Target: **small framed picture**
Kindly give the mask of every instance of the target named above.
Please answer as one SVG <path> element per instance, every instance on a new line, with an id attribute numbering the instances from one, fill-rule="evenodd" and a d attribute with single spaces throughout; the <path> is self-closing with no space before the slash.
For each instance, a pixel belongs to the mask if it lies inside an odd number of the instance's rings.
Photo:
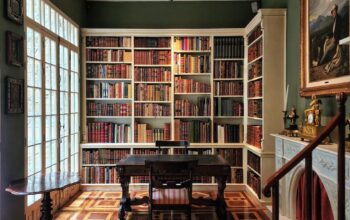
<path id="1" fill-rule="evenodd" d="M 9 19 L 19 24 L 23 24 L 23 0 L 5 0 L 6 4 L 6 14 Z"/>
<path id="2" fill-rule="evenodd" d="M 6 43 L 7 51 L 6 49 L 7 55 L 7 62 L 8 64 L 20 67 L 23 66 L 23 58 L 24 60 L 23 53 L 23 37 L 10 31 L 7 31 L 6 34 Z"/>
<path id="3" fill-rule="evenodd" d="M 22 79 L 16 79 L 8 77 L 6 79 L 6 113 L 9 114 L 19 114 L 24 113 L 24 80 Z"/>

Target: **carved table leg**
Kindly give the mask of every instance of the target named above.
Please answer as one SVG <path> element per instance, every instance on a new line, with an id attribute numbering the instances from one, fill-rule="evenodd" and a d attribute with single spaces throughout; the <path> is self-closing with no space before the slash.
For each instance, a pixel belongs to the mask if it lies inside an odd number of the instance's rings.
<path id="1" fill-rule="evenodd" d="M 53 218 L 53 217 L 51 213 L 52 207 L 51 208 L 52 204 L 51 203 L 52 201 L 50 197 L 50 192 L 45 192 L 41 203 L 41 215 L 40 220 L 52 220 Z"/>
<path id="2" fill-rule="evenodd" d="M 130 202 L 129 189 L 130 177 L 126 176 L 120 176 L 120 181 L 122 189 L 122 198 L 120 202 L 119 214 L 119 218 L 120 220 L 124 220 L 125 218 L 125 211 L 131 211 L 131 206 Z"/>
<path id="3" fill-rule="evenodd" d="M 221 177 L 217 177 L 218 189 L 217 199 L 216 204 L 216 211 L 219 217 L 219 219 L 226 219 L 226 205 L 224 197 L 224 191 L 226 187 L 226 185 L 227 177 L 225 176 L 219 176 Z"/>

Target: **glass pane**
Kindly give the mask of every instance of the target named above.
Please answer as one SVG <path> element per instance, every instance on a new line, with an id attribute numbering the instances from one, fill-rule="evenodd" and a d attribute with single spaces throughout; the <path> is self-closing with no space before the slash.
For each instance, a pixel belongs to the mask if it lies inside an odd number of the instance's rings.
<path id="1" fill-rule="evenodd" d="M 40 0 L 34 0 L 34 20 L 39 23 L 40 23 L 40 11 L 41 13 L 40 6 Z"/>
<path id="2" fill-rule="evenodd" d="M 52 138 L 54 141 L 57 137 L 57 129 L 56 116 L 51 116 L 51 121 L 52 125 L 51 123 L 52 134 Z"/>
<path id="3" fill-rule="evenodd" d="M 27 42 L 26 40 L 27 46 L 27 55 L 31 57 L 34 57 L 34 34 L 32 29 L 31 28 L 27 28 Z"/>
<path id="4" fill-rule="evenodd" d="M 48 64 L 46 64 L 45 67 L 45 74 L 46 72 L 45 76 L 46 74 L 45 81 L 46 81 L 45 84 L 45 88 L 47 89 L 51 89 L 51 66 Z"/>
<path id="5" fill-rule="evenodd" d="M 35 115 L 37 116 L 41 115 L 41 107 L 42 109 L 41 103 L 42 105 L 41 98 L 41 89 L 35 89 Z"/>
<path id="6" fill-rule="evenodd" d="M 34 147 L 28 147 L 27 158 L 27 173 L 29 177 L 31 175 L 34 174 Z"/>
<path id="7" fill-rule="evenodd" d="M 51 157 L 51 142 L 47 142 L 46 145 L 45 152 L 45 156 L 46 160 L 45 163 L 45 167 L 47 167 L 51 166 L 52 162 Z"/>
<path id="8" fill-rule="evenodd" d="M 56 64 L 56 42 L 52 41 L 51 42 L 51 64 L 57 65 Z"/>
<path id="9" fill-rule="evenodd" d="M 51 9 L 51 31 L 55 33 L 57 33 L 56 28 L 56 17 L 57 15 L 55 11 L 53 10 L 55 9 Z"/>
<path id="10" fill-rule="evenodd" d="M 64 39 L 68 40 L 67 39 L 68 37 L 67 36 L 68 32 L 68 28 L 67 21 L 66 19 L 63 19 L 63 35 Z"/>
<path id="11" fill-rule="evenodd" d="M 46 116 L 46 126 L 45 124 L 46 128 L 46 133 L 45 131 L 46 135 L 45 135 L 46 137 L 46 141 L 52 140 L 51 133 L 52 135 L 51 122 L 51 116 Z"/>
<path id="12" fill-rule="evenodd" d="M 30 86 L 34 86 L 34 61 L 33 59 L 28 57 L 27 62 L 27 85 Z"/>
<path id="13" fill-rule="evenodd" d="M 51 92 L 51 101 L 52 107 L 51 105 L 52 114 L 56 114 L 56 109 L 57 105 L 56 100 L 56 92 Z"/>
<path id="14" fill-rule="evenodd" d="M 56 161 L 57 156 L 56 151 L 57 151 L 56 146 L 56 141 L 52 141 L 51 144 L 51 159 L 52 163 L 51 163 L 52 165 L 57 163 L 57 159 Z M 56 169 L 56 166 L 53 167 Z"/>
<path id="15" fill-rule="evenodd" d="M 45 6 L 45 18 L 44 23 L 45 21 L 45 27 L 49 29 L 50 29 L 50 22 L 51 24 L 50 19 L 50 13 L 51 9 L 46 3 Z"/>
<path id="16" fill-rule="evenodd" d="M 44 12 L 45 8 L 44 3 L 45 2 L 41 1 L 41 18 L 40 23 L 43 27 L 45 23 L 44 21 L 45 15 L 45 10 Z"/>
<path id="17" fill-rule="evenodd" d="M 63 17 L 62 16 L 58 14 L 58 32 L 59 36 L 63 37 Z"/>
<path id="18" fill-rule="evenodd" d="M 34 145 L 34 118 L 32 117 L 28 117 L 27 120 L 27 140 L 28 144 L 26 145 L 30 146 Z"/>
<path id="19" fill-rule="evenodd" d="M 34 172 L 36 173 L 40 171 L 41 171 L 41 145 L 39 144 L 40 145 L 36 145 L 35 148 L 35 161 Z"/>
<path id="20" fill-rule="evenodd" d="M 75 28 L 75 34 L 74 32 L 75 38 L 74 36 L 75 40 L 75 45 L 78 46 L 78 41 L 79 43 L 78 39 L 79 35 L 78 37 L 78 28 Z"/>
<path id="21" fill-rule="evenodd" d="M 34 31 L 34 56 L 36 59 L 41 60 L 41 38 L 40 33 Z"/>
<path id="22" fill-rule="evenodd" d="M 35 143 L 33 144 L 37 144 L 41 143 L 41 138 L 42 134 L 41 129 L 41 117 L 35 117 L 34 132 L 34 137 Z"/>
<path id="23" fill-rule="evenodd" d="M 33 88 L 28 87 L 27 90 L 27 115 L 29 116 L 33 116 L 34 114 L 34 95 Z"/>
<path id="24" fill-rule="evenodd" d="M 45 93 L 45 105 L 46 115 L 50 115 L 52 114 L 51 107 L 51 92 L 48 90 L 46 90 Z"/>
<path id="25" fill-rule="evenodd" d="M 47 63 L 51 63 L 51 40 L 49 38 L 45 38 L 45 62 Z"/>
<path id="26" fill-rule="evenodd" d="M 35 86 L 40 88 L 41 86 L 41 62 L 37 60 L 35 60 L 35 64 L 34 75 L 35 83 L 34 81 Z"/>
<path id="27" fill-rule="evenodd" d="M 26 14 L 29 18 L 33 19 L 33 0 L 26 0 Z"/>
<path id="28" fill-rule="evenodd" d="M 56 90 L 56 68 L 55 66 L 51 66 L 51 81 L 52 85 L 51 85 L 53 90 Z"/>

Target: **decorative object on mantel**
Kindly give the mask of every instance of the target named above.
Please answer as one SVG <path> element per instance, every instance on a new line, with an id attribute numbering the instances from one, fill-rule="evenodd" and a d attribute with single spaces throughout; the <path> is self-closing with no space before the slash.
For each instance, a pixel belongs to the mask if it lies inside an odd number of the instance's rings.
<path id="1" fill-rule="evenodd" d="M 350 78 L 349 55 L 349 45 L 339 45 L 341 39 L 349 36 L 349 0 L 345 0 L 329 1 L 325 3 L 321 0 L 302 0 L 300 4 L 301 14 L 300 45 L 300 57 L 301 61 L 300 76 L 301 81 L 300 90 L 300 94 L 303 96 L 336 94 L 342 92 L 350 94 Z"/>
<path id="2" fill-rule="evenodd" d="M 23 37 L 10 31 L 6 31 L 6 43 L 7 51 L 6 49 L 7 54 L 6 55 L 8 64 L 20 67 L 23 66 L 23 47 L 24 49 L 23 42 Z"/>
<path id="3" fill-rule="evenodd" d="M 9 114 L 19 114 L 24 113 L 24 80 L 22 79 L 16 79 L 8 77 L 6 79 L 6 113 Z"/>
<path id="4" fill-rule="evenodd" d="M 317 99 L 316 95 L 312 95 L 312 99 L 309 105 L 310 107 L 304 110 L 304 121 L 300 127 L 299 131 L 299 135 L 302 141 L 304 141 L 304 139 L 311 140 L 317 137 L 324 128 L 324 126 L 321 126 L 321 115 L 322 111 L 320 108 L 320 104 L 322 104 L 321 100 Z M 323 143 L 324 144 L 328 144 L 329 142 L 329 138 L 326 138 Z"/>
<path id="5" fill-rule="evenodd" d="M 9 19 L 17 23 L 18 24 L 23 24 L 23 0 L 6 0 L 6 14 Z"/>
<path id="6" fill-rule="evenodd" d="M 291 137 L 298 137 L 299 133 L 298 127 L 296 121 L 299 117 L 296 112 L 296 109 L 294 105 L 289 112 L 285 111 L 283 111 L 284 113 L 284 127 L 285 129 L 280 133 L 283 135 L 285 135 Z M 287 120 L 289 120 L 288 126 L 287 124 Z"/>

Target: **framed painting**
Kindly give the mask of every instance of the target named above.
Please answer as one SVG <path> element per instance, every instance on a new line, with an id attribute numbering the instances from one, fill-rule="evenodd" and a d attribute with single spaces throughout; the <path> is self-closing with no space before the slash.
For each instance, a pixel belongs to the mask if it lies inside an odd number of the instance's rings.
<path id="1" fill-rule="evenodd" d="M 9 19 L 17 23 L 18 24 L 23 24 L 23 0 L 5 0 L 6 4 L 6 14 Z"/>
<path id="2" fill-rule="evenodd" d="M 300 96 L 323 95 L 333 95 L 341 92 L 350 93 L 349 49 L 349 45 L 340 45 L 339 40 L 349 36 L 349 0 L 300 0 L 301 8 L 301 34 L 300 32 L 301 42 L 300 48 L 301 68 L 300 75 L 301 79 Z"/>
<path id="3" fill-rule="evenodd" d="M 20 79 L 16 79 L 8 77 L 6 79 L 6 113 L 9 114 L 19 114 L 24 113 L 24 80 Z"/>
<path id="4" fill-rule="evenodd" d="M 23 66 L 23 58 L 24 60 L 23 51 L 23 37 L 10 31 L 7 31 L 6 34 L 6 43 L 7 51 L 6 49 L 7 55 L 6 54 L 7 60 L 7 62 L 8 64 L 20 67 Z"/>

